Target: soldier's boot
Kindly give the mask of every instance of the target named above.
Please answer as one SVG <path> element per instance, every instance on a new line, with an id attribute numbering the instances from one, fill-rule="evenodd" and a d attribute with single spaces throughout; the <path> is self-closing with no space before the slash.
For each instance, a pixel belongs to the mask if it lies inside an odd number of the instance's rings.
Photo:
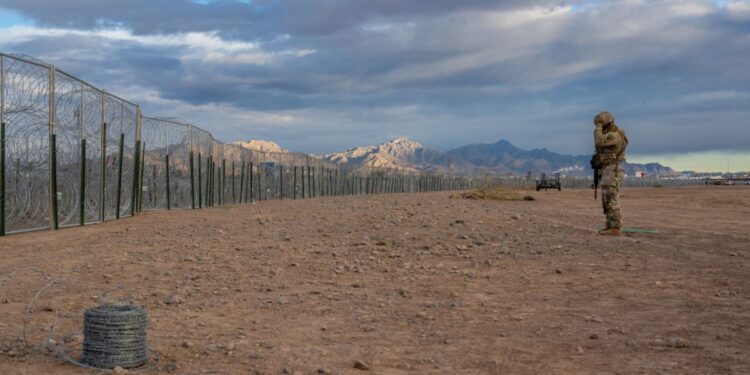
<path id="1" fill-rule="evenodd" d="M 607 236 L 620 236 L 621 232 L 620 228 L 609 228 L 601 230 L 598 232 L 600 235 Z"/>

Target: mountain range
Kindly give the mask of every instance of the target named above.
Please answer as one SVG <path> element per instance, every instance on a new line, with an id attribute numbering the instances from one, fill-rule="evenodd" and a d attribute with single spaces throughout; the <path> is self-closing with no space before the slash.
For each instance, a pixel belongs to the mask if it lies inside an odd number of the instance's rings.
<path id="1" fill-rule="evenodd" d="M 584 176 L 591 175 L 590 162 L 591 155 L 566 155 L 553 152 L 544 148 L 540 149 L 526 150 L 516 147 L 505 139 L 491 144 L 476 144 L 464 146 L 444 152 L 425 147 L 413 140 L 403 137 L 377 145 L 359 147 L 322 156 L 325 160 L 340 164 L 350 169 L 363 170 L 382 168 L 394 169 L 406 173 L 429 172 L 466 175 L 475 174 L 503 174 L 524 175 L 530 171 L 534 176 L 543 173 L 552 174 L 557 173 L 568 176 Z M 633 176 L 639 173 L 644 173 L 650 176 L 663 176 L 676 174 L 674 170 L 658 163 L 639 164 L 626 162 L 622 164 L 627 176 Z"/>
<path id="2" fill-rule="evenodd" d="M 476 144 L 464 146 L 444 152 L 424 147 L 418 142 L 402 137 L 379 145 L 361 147 L 325 155 L 324 159 L 341 164 L 354 169 L 391 168 L 404 172 L 429 172 L 459 174 L 482 174 L 486 173 L 523 175 L 529 172 L 535 175 L 542 173 L 552 174 L 557 173 L 569 176 L 585 176 L 591 174 L 590 163 L 591 155 L 566 155 L 553 152 L 545 148 L 529 150 L 519 148 L 504 139 L 492 144 Z M 623 167 L 627 175 L 633 176 L 640 172 L 653 176 L 670 175 L 676 173 L 672 169 L 658 163 L 638 164 L 625 162 Z"/>

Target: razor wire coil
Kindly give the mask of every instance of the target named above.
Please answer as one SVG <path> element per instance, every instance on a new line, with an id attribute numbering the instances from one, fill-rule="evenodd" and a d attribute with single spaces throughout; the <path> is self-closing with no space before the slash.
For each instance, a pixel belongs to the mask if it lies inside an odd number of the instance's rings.
<path id="1" fill-rule="evenodd" d="M 148 318 L 146 310 L 141 306 L 106 304 L 98 307 L 86 310 L 84 314 L 84 330 L 83 353 L 80 362 L 85 365 L 102 369 L 111 369 L 118 366 L 126 369 L 139 367 L 145 364 L 149 358 L 149 352 L 146 331 Z"/>

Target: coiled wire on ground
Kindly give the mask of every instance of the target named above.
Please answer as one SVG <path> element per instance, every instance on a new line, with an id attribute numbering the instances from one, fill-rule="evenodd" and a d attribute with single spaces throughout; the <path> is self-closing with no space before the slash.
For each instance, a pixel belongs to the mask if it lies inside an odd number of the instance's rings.
<path id="1" fill-rule="evenodd" d="M 111 369 L 118 366 L 126 369 L 138 367 L 143 365 L 149 360 L 149 354 L 146 331 L 148 318 L 146 311 L 143 307 L 131 305 L 122 305 L 107 304 L 84 311 L 84 330 L 83 354 L 80 361 L 83 365 L 104 369 Z"/>

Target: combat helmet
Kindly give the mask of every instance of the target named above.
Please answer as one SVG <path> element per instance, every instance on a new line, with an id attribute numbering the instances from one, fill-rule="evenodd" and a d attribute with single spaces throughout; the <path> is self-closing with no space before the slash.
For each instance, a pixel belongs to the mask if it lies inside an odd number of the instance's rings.
<path id="1" fill-rule="evenodd" d="M 603 125 L 614 124 L 615 120 L 613 115 L 611 113 L 604 111 L 606 112 L 601 112 L 596 116 L 594 120 L 594 124 L 601 124 Z"/>

